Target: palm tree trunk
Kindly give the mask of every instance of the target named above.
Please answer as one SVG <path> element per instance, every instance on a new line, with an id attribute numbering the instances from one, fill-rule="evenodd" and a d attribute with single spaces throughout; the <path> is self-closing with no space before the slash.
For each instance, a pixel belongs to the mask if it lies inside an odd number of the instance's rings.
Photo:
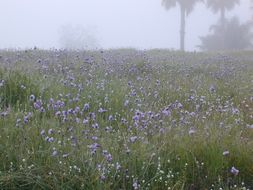
<path id="1" fill-rule="evenodd" d="M 222 37 L 221 42 L 222 43 L 222 47 L 221 47 L 224 51 L 225 49 L 225 9 L 223 6 L 221 9 L 221 15 L 220 15 L 222 30 L 222 35 L 221 33 Z"/>
<path id="2" fill-rule="evenodd" d="M 221 13 L 220 17 L 222 25 L 224 25 L 225 21 L 225 8 L 223 6 L 221 9 Z"/>
<path id="3" fill-rule="evenodd" d="M 181 22 L 180 37 L 180 50 L 183 51 L 185 50 L 185 46 L 184 48 L 185 44 L 185 17 L 186 11 L 184 6 L 183 5 L 179 6 L 181 7 Z"/>

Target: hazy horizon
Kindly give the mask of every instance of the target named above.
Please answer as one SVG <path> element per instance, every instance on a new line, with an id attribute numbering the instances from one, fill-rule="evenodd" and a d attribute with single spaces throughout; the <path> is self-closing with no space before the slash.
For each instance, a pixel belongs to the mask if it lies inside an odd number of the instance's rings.
<path id="1" fill-rule="evenodd" d="M 31 48 L 35 46 L 43 49 L 60 48 L 59 35 L 59 29 L 63 26 L 69 25 L 76 26 L 81 26 L 87 29 L 96 38 L 99 43 L 101 48 L 126 48 L 149 49 L 156 48 L 179 49 L 180 12 L 178 6 L 167 11 L 161 5 L 161 0 L 151 0 L 147 1 L 143 0 L 127 0 L 129 1 L 110 0 L 102 2 L 98 0 L 77 0 L 69 1 L 55 0 L 51 1 L 47 0 L 42 1 L 36 0 L 10 0 L 6 1 L 0 0 L 1 9 L 0 18 L 1 27 L 0 34 L 0 48 L 20 48 L 22 49 Z M 200 44 L 199 36 L 208 35 L 210 25 L 215 24 L 219 18 L 219 14 L 214 14 L 201 3 L 195 7 L 193 12 L 186 18 L 186 35 L 185 46 L 188 51 L 199 50 L 196 46 Z M 253 17 L 250 9 L 249 0 L 242 0 L 240 6 L 236 6 L 233 11 L 227 12 L 226 16 L 230 18 L 237 15 L 241 22 L 246 22 Z"/>

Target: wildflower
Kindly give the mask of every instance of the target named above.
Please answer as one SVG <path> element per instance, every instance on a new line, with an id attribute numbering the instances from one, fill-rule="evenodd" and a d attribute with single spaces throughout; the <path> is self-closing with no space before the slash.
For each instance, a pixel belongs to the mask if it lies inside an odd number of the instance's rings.
<path id="1" fill-rule="evenodd" d="M 120 170 L 121 168 L 121 166 L 117 161 L 116 166 L 116 170 Z"/>
<path id="2" fill-rule="evenodd" d="M 93 136 L 90 138 L 94 141 L 97 141 L 98 139 L 98 137 L 94 136 Z"/>
<path id="3" fill-rule="evenodd" d="M 0 87 L 2 87 L 3 86 L 5 81 L 4 80 L 0 80 Z"/>
<path id="4" fill-rule="evenodd" d="M 231 173 L 235 175 L 235 176 L 239 174 L 239 170 L 237 169 L 233 166 L 230 171 Z"/>
<path id="5" fill-rule="evenodd" d="M 113 116 L 111 115 L 109 115 L 108 120 L 111 121 L 113 120 Z"/>
<path id="6" fill-rule="evenodd" d="M 196 133 L 196 130 L 192 129 L 190 129 L 188 133 L 190 134 L 188 135 L 192 135 Z"/>
<path id="7" fill-rule="evenodd" d="M 228 151 L 224 151 L 223 154 L 223 156 L 225 156 L 229 155 L 230 152 Z"/>
<path id="8" fill-rule="evenodd" d="M 140 119 L 139 115 L 135 115 L 134 117 L 133 115 L 133 119 L 134 121 L 138 121 Z"/>
<path id="9" fill-rule="evenodd" d="M 27 124 L 29 121 L 29 117 L 28 116 L 24 116 L 24 120 L 23 118 L 25 124 Z"/>
<path id="10" fill-rule="evenodd" d="M 58 153 L 55 149 L 52 153 L 52 156 L 57 156 Z"/>
<path id="11" fill-rule="evenodd" d="M 49 129 L 48 132 L 49 136 L 50 135 L 54 133 L 54 130 L 53 129 Z"/>
<path id="12" fill-rule="evenodd" d="M 22 89 L 26 89 L 26 86 L 22 85 L 19 87 Z"/>
<path id="13" fill-rule="evenodd" d="M 46 111 L 44 107 L 41 107 L 40 110 L 41 113 L 44 113 Z"/>
<path id="14" fill-rule="evenodd" d="M 21 119 L 19 117 L 16 121 L 16 126 L 18 126 L 21 121 Z"/>
<path id="15" fill-rule="evenodd" d="M 104 108 L 99 108 L 98 112 L 101 113 L 103 113 L 107 111 L 108 110 L 102 109 Z"/>
<path id="16" fill-rule="evenodd" d="M 91 113 L 90 114 L 90 118 L 93 120 L 97 119 L 96 118 L 96 114 L 93 112 Z"/>
<path id="17" fill-rule="evenodd" d="M 75 109 L 75 111 L 77 114 L 80 110 L 80 107 L 77 106 Z"/>
<path id="18" fill-rule="evenodd" d="M 31 94 L 29 99 L 31 100 L 29 101 L 35 101 L 35 95 Z"/>
<path id="19" fill-rule="evenodd" d="M 96 124 L 92 124 L 92 128 L 97 129 L 99 129 L 99 127 L 98 123 L 94 123 Z"/>
<path id="20" fill-rule="evenodd" d="M 103 173 L 100 177 L 101 181 L 104 181 L 106 178 L 104 174 Z"/>
<path id="21" fill-rule="evenodd" d="M 239 115 L 240 112 L 239 109 L 235 108 L 232 108 L 232 114 L 235 115 Z"/>
<path id="22" fill-rule="evenodd" d="M 162 113 L 166 116 L 170 116 L 171 114 L 170 110 L 168 109 L 170 108 L 167 108 L 163 110 Z"/>
<path id="23" fill-rule="evenodd" d="M 55 114 L 56 117 L 57 115 L 57 117 L 61 115 L 61 111 L 57 111 Z"/>
<path id="24" fill-rule="evenodd" d="M 216 90 L 214 86 L 212 84 L 209 89 L 210 94 L 211 93 L 215 93 Z"/>
<path id="25" fill-rule="evenodd" d="M 48 137 L 48 135 L 45 139 L 46 141 L 52 143 L 50 142 L 54 142 L 54 138 L 52 137 Z"/>
<path id="26" fill-rule="evenodd" d="M 76 117 L 75 120 L 76 123 L 80 123 L 80 118 Z"/>
<path id="27" fill-rule="evenodd" d="M 177 107 L 180 109 L 184 108 L 183 107 L 183 105 L 179 102 L 178 101 Z"/>
<path id="28" fill-rule="evenodd" d="M 138 190 L 140 186 L 137 181 L 134 181 L 133 185 L 132 185 L 134 189 L 134 190 Z"/>
<path id="29" fill-rule="evenodd" d="M 89 120 L 88 119 L 84 119 L 83 122 L 83 124 L 88 124 Z"/>
<path id="30" fill-rule="evenodd" d="M 89 109 L 90 107 L 88 103 L 86 103 L 85 105 L 84 103 L 83 110 L 84 111 L 90 110 Z"/>
<path id="31" fill-rule="evenodd" d="M 34 103 L 34 108 L 38 110 L 39 109 L 42 107 L 42 101 L 40 100 L 36 100 Z"/>
<path id="32" fill-rule="evenodd" d="M 90 145 L 88 145 L 88 148 L 90 148 L 91 154 L 94 155 L 95 154 L 97 150 L 100 146 L 98 143 L 94 143 Z"/>
<path id="33" fill-rule="evenodd" d="M 103 154 L 108 162 L 111 162 L 112 160 L 112 156 L 107 150 L 103 150 Z"/>
<path id="34" fill-rule="evenodd" d="M 137 136 L 133 136 L 132 137 L 131 136 L 129 140 L 131 140 L 129 141 L 133 143 L 137 140 Z"/>
<path id="35" fill-rule="evenodd" d="M 62 155 L 63 158 L 67 158 L 69 155 L 70 154 L 66 153 Z"/>
<path id="36" fill-rule="evenodd" d="M 45 130 L 44 129 L 39 133 L 43 136 L 45 135 Z"/>
<path id="37" fill-rule="evenodd" d="M 128 106 L 129 102 L 129 100 L 127 100 L 124 102 L 124 106 Z"/>

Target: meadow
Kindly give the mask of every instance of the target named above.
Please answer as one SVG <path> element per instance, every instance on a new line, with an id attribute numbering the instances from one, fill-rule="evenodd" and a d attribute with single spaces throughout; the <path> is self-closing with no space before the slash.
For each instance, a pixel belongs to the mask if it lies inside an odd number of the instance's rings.
<path id="1" fill-rule="evenodd" d="M 31 49 L 23 51 L 4 50 L 0 51 L 0 189 L 76 189 L 93 190 L 100 189 L 167 190 L 218 190 L 227 189 L 242 190 L 253 189 L 253 52 L 207 53 L 185 53 L 166 50 L 156 50 L 140 51 L 129 49 L 94 51 L 39 50 Z"/>

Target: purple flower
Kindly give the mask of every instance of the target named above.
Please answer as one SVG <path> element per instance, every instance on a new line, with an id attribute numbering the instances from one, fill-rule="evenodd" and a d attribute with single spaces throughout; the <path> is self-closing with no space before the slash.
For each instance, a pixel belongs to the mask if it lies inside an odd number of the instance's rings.
<path id="1" fill-rule="evenodd" d="M 45 135 L 45 130 L 44 129 L 39 133 L 43 136 Z"/>
<path id="2" fill-rule="evenodd" d="M 140 187 L 140 186 L 136 180 L 135 180 L 132 186 L 133 186 L 134 190 L 138 190 Z"/>
<path id="3" fill-rule="evenodd" d="M 89 122 L 89 120 L 88 119 L 84 119 L 83 122 L 83 124 L 88 124 Z"/>
<path id="4" fill-rule="evenodd" d="M 239 115 L 240 112 L 239 109 L 235 108 L 232 108 L 232 114 L 237 115 Z"/>
<path id="5" fill-rule="evenodd" d="M 98 123 L 94 123 L 96 124 L 92 124 L 92 128 L 97 129 L 99 129 L 99 127 Z"/>
<path id="6" fill-rule="evenodd" d="M 26 125 L 29 121 L 29 117 L 28 116 L 24 116 L 24 122 Z"/>
<path id="7" fill-rule="evenodd" d="M 48 135 L 45 139 L 46 141 L 52 143 L 50 142 L 54 142 L 54 138 L 52 137 L 48 137 Z"/>
<path id="8" fill-rule="evenodd" d="M 41 107 L 40 110 L 41 113 L 44 113 L 46 111 L 44 107 Z"/>
<path id="9" fill-rule="evenodd" d="M 97 141 L 98 139 L 98 137 L 94 136 L 93 136 L 90 138 L 94 141 Z"/>
<path id="10" fill-rule="evenodd" d="M 239 174 L 239 170 L 237 169 L 233 166 L 230 171 L 231 173 L 235 175 L 235 176 Z"/>
<path id="11" fill-rule="evenodd" d="M 129 102 L 129 100 L 127 100 L 124 102 L 124 106 L 128 106 Z"/>
<path id="12" fill-rule="evenodd" d="M 177 107 L 180 109 L 184 108 L 183 107 L 183 105 L 179 102 L 178 101 Z"/>
<path id="13" fill-rule="evenodd" d="M 69 155 L 70 154 L 66 153 L 62 155 L 63 158 L 67 158 Z"/>
<path id="14" fill-rule="evenodd" d="M 84 103 L 83 110 L 84 111 L 90 110 L 89 109 L 90 107 L 88 103 L 86 103 L 85 105 Z"/>
<path id="15" fill-rule="evenodd" d="M 54 133 L 54 130 L 53 129 L 49 129 L 48 132 L 49 136 L 50 135 Z"/>
<path id="16" fill-rule="evenodd" d="M 57 111 L 55 114 L 56 117 L 57 115 L 57 117 L 61 115 L 61 111 Z"/>
<path id="17" fill-rule="evenodd" d="M 97 119 L 96 118 L 96 114 L 93 112 L 90 113 L 90 118 L 93 120 Z"/>
<path id="18" fill-rule="evenodd" d="M 113 116 L 111 115 L 109 115 L 108 120 L 111 121 L 113 120 Z"/>
<path id="19" fill-rule="evenodd" d="M 103 154 L 108 162 L 112 162 L 112 156 L 107 150 L 103 150 Z"/>
<path id="20" fill-rule="evenodd" d="M 92 155 L 94 155 L 95 154 L 97 150 L 100 146 L 98 143 L 94 143 L 90 145 L 88 145 L 88 147 L 90 150 Z"/>
<path id="21" fill-rule="evenodd" d="M 209 89 L 210 94 L 211 93 L 215 93 L 216 90 L 214 86 L 212 84 Z"/>
<path id="22" fill-rule="evenodd" d="M 104 108 L 99 108 L 98 112 L 101 113 L 103 113 L 107 111 L 108 110 L 102 109 Z"/>
<path id="23" fill-rule="evenodd" d="M 137 139 L 139 137 L 135 136 L 131 136 L 133 137 L 130 137 L 129 141 L 130 139 L 130 142 L 134 143 Z"/>
<path id="24" fill-rule="evenodd" d="M 168 109 L 170 108 L 167 108 L 163 110 L 162 113 L 166 116 L 170 116 L 171 114 L 170 110 Z"/>
<path id="25" fill-rule="evenodd" d="M 57 156 L 58 154 L 58 153 L 55 149 L 52 153 L 52 156 Z"/>
<path id="26" fill-rule="evenodd" d="M 38 101 L 34 102 L 34 108 L 37 110 L 41 108 L 42 106 L 42 101 L 40 100 L 36 100 Z"/>
<path id="27" fill-rule="evenodd" d="M 133 118 L 134 121 L 138 121 L 140 118 L 140 116 L 138 115 L 134 115 Z"/>
<path id="28" fill-rule="evenodd" d="M 68 113 L 67 111 L 63 110 L 62 113 L 64 117 L 67 117 Z"/>
<path id="29" fill-rule="evenodd" d="M 75 109 L 75 111 L 77 114 L 80 110 L 80 107 L 77 106 Z"/>

